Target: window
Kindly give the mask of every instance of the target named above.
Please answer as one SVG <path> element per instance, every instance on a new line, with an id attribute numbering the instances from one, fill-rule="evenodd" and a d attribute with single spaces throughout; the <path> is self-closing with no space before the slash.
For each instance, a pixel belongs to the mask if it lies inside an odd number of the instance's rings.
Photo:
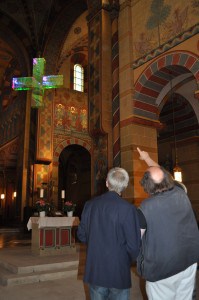
<path id="1" fill-rule="evenodd" d="M 75 64 L 74 67 L 74 87 L 73 85 L 74 90 L 76 90 L 82 92 L 84 91 L 84 71 L 83 67 L 79 64 Z"/>

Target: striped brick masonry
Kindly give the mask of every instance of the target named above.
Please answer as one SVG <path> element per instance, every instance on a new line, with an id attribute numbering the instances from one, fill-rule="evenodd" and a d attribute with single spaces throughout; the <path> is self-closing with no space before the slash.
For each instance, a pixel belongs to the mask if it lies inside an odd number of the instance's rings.
<path id="1" fill-rule="evenodd" d="M 112 101 L 113 123 L 113 165 L 116 167 L 120 166 L 121 162 L 120 143 L 120 109 L 119 88 L 119 54 L 118 33 L 118 19 L 119 18 L 115 17 L 112 22 Z"/>

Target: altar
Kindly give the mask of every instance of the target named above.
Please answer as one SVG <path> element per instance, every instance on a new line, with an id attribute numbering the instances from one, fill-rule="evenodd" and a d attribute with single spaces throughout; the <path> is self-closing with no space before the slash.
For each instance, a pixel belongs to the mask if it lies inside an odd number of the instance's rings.
<path id="1" fill-rule="evenodd" d="M 48 255 L 52 254 L 52 255 L 68 253 L 69 249 L 74 248 L 75 246 L 75 241 L 77 228 L 79 224 L 79 217 L 31 217 L 28 222 L 27 225 L 28 230 L 32 230 L 31 250 L 33 254 L 40 255 Z"/>

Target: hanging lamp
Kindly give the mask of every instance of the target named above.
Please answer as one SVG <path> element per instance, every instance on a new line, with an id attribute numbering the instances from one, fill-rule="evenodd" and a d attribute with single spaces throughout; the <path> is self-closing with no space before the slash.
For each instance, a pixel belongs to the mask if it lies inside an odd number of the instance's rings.
<path id="1" fill-rule="evenodd" d="M 176 131 L 175 117 L 174 104 L 173 90 L 172 83 L 172 78 L 170 82 L 171 84 L 171 93 L 172 109 L 172 114 L 173 128 L 174 142 L 175 158 L 175 165 L 173 169 L 174 177 L 175 180 L 181 182 L 182 182 L 182 170 L 178 165 L 178 157 L 177 148 Z"/>

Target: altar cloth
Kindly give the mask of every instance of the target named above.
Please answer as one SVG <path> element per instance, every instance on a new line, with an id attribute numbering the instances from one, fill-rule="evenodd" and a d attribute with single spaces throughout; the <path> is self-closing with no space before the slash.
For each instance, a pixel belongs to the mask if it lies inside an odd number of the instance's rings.
<path id="1" fill-rule="evenodd" d="M 53 227 L 69 227 L 78 226 L 80 222 L 78 217 L 30 217 L 29 222 L 28 220 L 27 226 L 28 230 L 31 230 L 32 228 L 32 224 L 38 224 L 38 228 Z"/>

